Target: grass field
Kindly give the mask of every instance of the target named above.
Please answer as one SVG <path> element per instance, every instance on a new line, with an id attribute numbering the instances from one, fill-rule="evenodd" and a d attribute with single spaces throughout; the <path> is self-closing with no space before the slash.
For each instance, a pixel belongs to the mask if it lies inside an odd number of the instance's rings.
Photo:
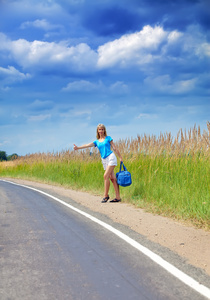
<path id="1" fill-rule="evenodd" d="M 207 129 L 201 133 L 199 126 L 186 131 L 180 130 L 176 137 L 172 137 L 170 133 L 160 134 L 159 137 L 142 135 L 134 139 L 119 140 L 116 144 L 122 155 L 127 169 L 131 172 L 133 184 L 130 187 L 120 188 L 123 201 L 145 209 L 151 212 L 190 222 L 201 228 L 210 229 L 210 124 L 208 121 Z M 64 151 L 57 153 L 38 153 L 25 156 L 11 162 L 0 162 L 0 176 L 5 176 L 34 180 L 61 185 L 67 187 L 91 192 L 103 196 L 103 169 L 97 149 L 91 149 L 92 153 L 88 150 L 82 151 Z M 110 195 L 114 196 L 113 189 L 111 187 Z"/>

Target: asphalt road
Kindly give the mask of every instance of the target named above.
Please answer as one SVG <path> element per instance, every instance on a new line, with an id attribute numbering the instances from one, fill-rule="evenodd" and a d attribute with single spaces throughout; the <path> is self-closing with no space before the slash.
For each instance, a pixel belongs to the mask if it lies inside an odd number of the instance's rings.
<path id="1" fill-rule="evenodd" d="M 0 181 L 0 300 L 19 299 L 23 300 L 66 299 L 70 300 L 119 299 L 124 300 L 137 299 L 164 300 L 179 299 L 200 300 L 205 298 L 173 276 L 141 253 L 109 231 L 50 198 L 35 191 Z"/>

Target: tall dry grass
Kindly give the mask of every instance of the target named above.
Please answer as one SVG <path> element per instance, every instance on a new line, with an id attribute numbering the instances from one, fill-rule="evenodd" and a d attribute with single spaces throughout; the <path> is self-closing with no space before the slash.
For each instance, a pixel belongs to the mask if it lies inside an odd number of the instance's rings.
<path id="1" fill-rule="evenodd" d="M 138 135 L 137 138 L 133 138 L 121 139 L 115 143 L 125 159 L 135 159 L 141 154 L 147 155 L 154 157 L 162 155 L 165 157 L 170 157 L 174 159 L 184 156 L 197 157 L 198 155 L 204 157 L 208 160 L 210 157 L 210 122 L 207 122 L 207 130 L 201 131 L 200 126 L 193 125 L 195 126 L 187 131 L 180 129 L 176 136 L 174 138 L 171 133 L 162 133 L 158 136 L 152 135 Z M 96 148 L 92 148 L 91 151 L 87 149 L 82 151 L 77 151 L 67 150 L 58 152 L 36 153 L 23 156 L 14 161 L 13 165 L 16 164 L 28 163 L 45 162 L 53 162 L 57 161 L 69 163 L 73 161 L 91 161 L 100 157 Z"/>
<path id="2" fill-rule="evenodd" d="M 205 130 L 201 133 L 200 126 L 193 125 L 195 126 L 187 131 L 180 129 L 176 136 L 174 138 L 171 133 L 162 133 L 157 137 L 154 135 L 138 135 L 137 138 L 128 138 L 124 140 L 120 140 L 117 144 L 121 152 L 127 157 L 135 157 L 139 155 L 139 153 L 143 153 L 146 155 L 155 156 L 159 155 L 170 156 L 177 158 L 183 155 L 188 155 L 192 156 L 200 154 L 209 157 L 210 155 L 210 122 L 207 122 L 207 130 Z"/>

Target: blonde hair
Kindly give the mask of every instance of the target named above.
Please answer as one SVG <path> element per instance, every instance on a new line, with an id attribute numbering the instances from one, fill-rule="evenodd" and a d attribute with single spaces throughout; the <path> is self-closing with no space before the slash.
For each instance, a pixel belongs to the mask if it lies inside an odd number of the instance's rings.
<path id="1" fill-rule="evenodd" d="M 105 125 L 101 124 L 98 124 L 96 132 L 96 138 L 99 139 L 100 137 L 99 132 L 98 134 L 98 129 L 101 128 L 105 129 L 104 130 L 104 134 L 106 138 L 107 134 L 107 133 Z"/>

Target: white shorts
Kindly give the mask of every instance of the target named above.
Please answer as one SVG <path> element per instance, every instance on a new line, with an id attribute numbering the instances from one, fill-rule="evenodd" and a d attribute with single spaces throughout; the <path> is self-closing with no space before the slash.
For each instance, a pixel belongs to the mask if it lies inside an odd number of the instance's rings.
<path id="1" fill-rule="evenodd" d="M 109 156 L 104 159 L 102 157 L 102 162 L 104 169 L 105 171 L 108 166 L 117 166 L 117 159 L 114 153 L 112 152 Z"/>

